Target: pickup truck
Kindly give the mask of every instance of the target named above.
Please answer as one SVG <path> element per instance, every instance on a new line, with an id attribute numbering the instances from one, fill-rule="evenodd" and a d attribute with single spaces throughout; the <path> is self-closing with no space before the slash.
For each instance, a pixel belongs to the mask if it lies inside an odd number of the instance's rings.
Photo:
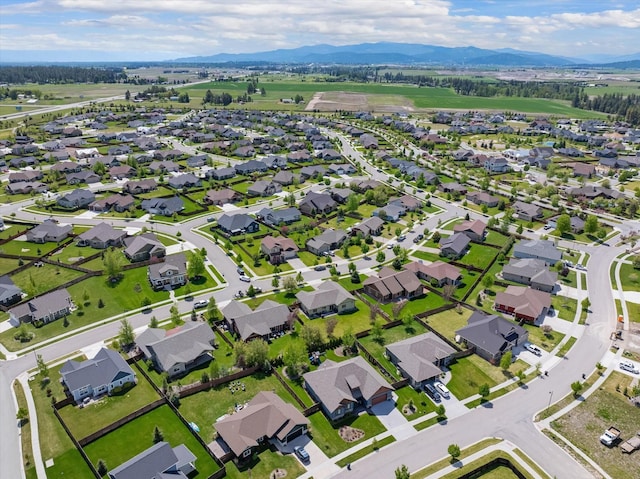
<path id="1" fill-rule="evenodd" d="M 610 426 L 600 437 L 600 442 L 609 447 L 613 445 L 615 441 L 619 438 L 620 434 L 620 430 L 613 426 Z"/>

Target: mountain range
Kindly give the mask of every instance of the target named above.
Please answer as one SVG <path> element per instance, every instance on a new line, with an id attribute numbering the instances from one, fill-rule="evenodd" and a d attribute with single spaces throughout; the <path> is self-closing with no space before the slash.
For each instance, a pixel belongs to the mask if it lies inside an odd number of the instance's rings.
<path id="1" fill-rule="evenodd" d="M 324 44 L 250 53 L 223 53 L 207 56 L 179 58 L 173 61 L 181 63 L 267 62 L 271 63 L 369 64 L 436 65 L 478 66 L 514 66 L 552 67 L 586 65 L 593 65 L 595 62 L 584 59 L 562 57 L 541 53 L 507 49 L 492 50 L 473 47 L 447 47 L 419 44 L 380 42 L 337 46 Z M 601 57 L 595 60 L 599 65 L 614 61 L 621 65 L 625 62 L 636 63 L 640 60 L 640 53 L 623 57 Z"/>

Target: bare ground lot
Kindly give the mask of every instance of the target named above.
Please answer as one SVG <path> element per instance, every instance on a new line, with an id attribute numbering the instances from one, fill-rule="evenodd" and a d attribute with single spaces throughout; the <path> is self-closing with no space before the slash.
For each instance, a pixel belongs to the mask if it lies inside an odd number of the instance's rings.
<path id="1" fill-rule="evenodd" d="M 640 409 L 632 405 L 623 394 L 626 387 L 631 391 L 630 385 L 632 378 L 621 373 L 614 372 L 605 382 L 600 389 L 590 396 L 576 408 L 553 423 L 553 427 L 566 437 L 598 464 L 613 477 L 619 478 L 640 479 L 640 450 L 630 454 L 623 454 L 618 446 L 609 448 L 599 442 L 600 435 L 609 427 L 613 425 L 621 431 L 622 442 L 640 431 Z"/>
<path id="2" fill-rule="evenodd" d="M 305 108 L 306 112 L 316 110 L 325 112 L 342 110 L 359 111 L 400 112 L 400 111 L 409 112 L 415 111 L 412 101 L 405 97 L 398 95 L 378 95 L 338 91 L 320 92 L 316 93 Z"/>

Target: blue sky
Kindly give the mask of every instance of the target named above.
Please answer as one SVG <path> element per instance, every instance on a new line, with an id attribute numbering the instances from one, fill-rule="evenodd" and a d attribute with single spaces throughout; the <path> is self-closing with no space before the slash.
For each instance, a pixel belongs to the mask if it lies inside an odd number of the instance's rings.
<path id="1" fill-rule="evenodd" d="M 601 55 L 621 56 L 640 52 L 640 1 L 605 0 L 259 0 L 0 0 L 0 62 L 31 61 L 155 61 L 195 55 L 252 52 L 325 43 L 339 45 L 382 41 L 431 44 L 445 46 L 474 46 L 482 48 L 512 48 L 580 58 L 591 58 Z"/>

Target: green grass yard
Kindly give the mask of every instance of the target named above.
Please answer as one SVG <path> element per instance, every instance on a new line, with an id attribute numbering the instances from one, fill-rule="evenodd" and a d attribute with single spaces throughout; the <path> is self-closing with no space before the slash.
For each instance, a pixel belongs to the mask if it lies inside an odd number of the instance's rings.
<path id="1" fill-rule="evenodd" d="M 450 365 L 452 377 L 447 386 L 450 390 L 458 399 L 463 399 L 478 394 L 479 387 L 484 384 L 488 384 L 490 388 L 510 379 L 510 375 L 504 373 L 500 367 L 492 365 L 487 361 L 474 354 L 469 356 L 459 359 Z M 512 363 L 508 370 L 510 374 L 514 374 L 518 371 L 527 369 L 527 364 L 520 360 Z"/>
<path id="2" fill-rule="evenodd" d="M 40 267 L 32 266 L 16 274 L 11 277 L 14 283 L 30 296 L 34 296 L 42 294 L 83 275 L 83 273 L 60 266 L 45 263 Z"/>
<path id="3" fill-rule="evenodd" d="M 432 315 L 425 319 L 427 324 L 451 341 L 455 343 L 455 331 L 458 330 L 467 325 L 467 321 L 473 312 L 466 308 L 462 308 L 460 314 L 454 309 L 452 309 Z"/>
<path id="4" fill-rule="evenodd" d="M 619 277 L 622 284 L 622 288 L 626 291 L 640 291 L 640 271 L 634 269 L 631 264 L 622 264 L 620 269 L 620 273 Z"/>
<path id="5" fill-rule="evenodd" d="M 575 319 L 576 311 L 578 304 L 577 300 L 575 299 L 562 296 L 552 296 L 552 305 L 557 312 L 559 318 L 571 322 Z"/>
<path id="6" fill-rule="evenodd" d="M 322 412 L 317 412 L 308 417 L 311 424 L 311 434 L 315 443 L 328 457 L 332 457 L 354 446 L 363 441 L 371 438 L 385 431 L 385 428 L 375 416 L 364 413 L 357 416 L 352 416 L 344 419 L 333 424 L 324 416 Z M 363 430 L 365 434 L 362 438 L 356 441 L 348 443 L 341 438 L 338 432 L 339 426 L 346 425 Z"/>

